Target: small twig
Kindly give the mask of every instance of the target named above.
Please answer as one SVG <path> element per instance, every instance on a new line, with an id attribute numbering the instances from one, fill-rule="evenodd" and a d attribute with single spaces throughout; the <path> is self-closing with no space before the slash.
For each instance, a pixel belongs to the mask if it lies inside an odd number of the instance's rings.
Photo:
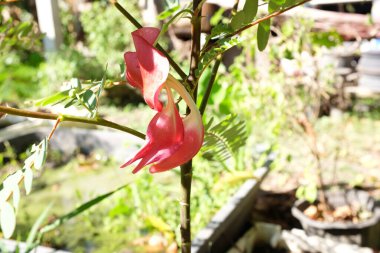
<path id="1" fill-rule="evenodd" d="M 53 128 L 50 133 L 48 137 L 48 141 L 50 141 L 50 140 L 58 126 L 61 121 L 61 119 L 62 118 L 58 117 L 55 124 L 54 124 Z"/>

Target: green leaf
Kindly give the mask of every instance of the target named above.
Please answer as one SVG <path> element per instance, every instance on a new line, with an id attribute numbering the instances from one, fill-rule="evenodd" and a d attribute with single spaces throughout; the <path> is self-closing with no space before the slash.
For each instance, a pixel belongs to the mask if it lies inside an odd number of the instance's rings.
<path id="1" fill-rule="evenodd" d="M 230 24 L 233 29 L 236 30 L 252 22 L 256 16 L 258 8 L 258 0 L 247 0 L 242 10 L 238 12 L 232 17 L 231 22 Z"/>
<path id="2" fill-rule="evenodd" d="M 246 24 L 245 22 L 246 18 L 245 17 L 245 13 L 243 11 L 239 11 L 232 17 L 230 25 L 231 25 L 232 29 L 236 30 L 240 28 Z"/>
<path id="3" fill-rule="evenodd" d="M 72 78 L 70 81 L 70 88 L 72 89 L 81 90 L 82 88 L 80 81 L 78 78 Z"/>
<path id="4" fill-rule="evenodd" d="M 12 191 L 12 193 L 13 205 L 16 210 L 17 210 L 19 204 L 20 198 L 20 190 L 18 185 L 17 183 L 13 186 Z"/>
<path id="5" fill-rule="evenodd" d="M 34 165 L 35 169 L 40 170 L 42 167 L 46 159 L 47 153 L 47 147 L 48 143 L 47 138 L 46 138 L 42 140 L 38 146 L 36 151 L 35 154 L 34 161 Z"/>
<path id="6" fill-rule="evenodd" d="M 292 6 L 296 4 L 298 2 L 295 0 L 285 0 L 285 2 L 283 6 L 283 8 L 291 7 Z"/>
<path id="7" fill-rule="evenodd" d="M 26 167 L 24 171 L 24 184 L 27 196 L 30 192 L 31 192 L 33 180 L 33 171 L 30 169 L 32 168 Z"/>
<path id="8" fill-rule="evenodd" d="M 241 43 L 242 41 L 240 37 L 230 37 L 232 38 L 227 38 L 218 40 L 215 44 L 215 46 L 208 51 L 202 56 L 200 61 L 197 67 L 196 74 L 197 78 L 201 76 L 203 72 L 208 66 L 217 56 L 222 54 L 229 49 Z"/>
<path id="9" fill-rule="evenodd" d="M 217 160 L 222 161 L 226 160 L 234 155 L 238 151 L 240 147 L 244 146 L 247 138 L 246 127 L 244 122 L 238 119 L 237 115 L 230 115 L 217 124 L 213 125 L 214 118 L 209 119 L 211 120 L 205 125 L 205 135 L 202 150 L 203 156 L 211 160 Z"/>
<path id="10" fill-rule="evenodd" d="M 56 104 L 61 102 L 68 98 L 69 92 L 69 90 L 66 90 L 59 92 L 52 95 L 48 97 L 44 98 L 41 99 L 35 102 L 35 105 L 38 106 L 44 106 L 52 104 Z"/>
<path id="11" fill-rule="evenodd" d="M 261 52 L 262 51 L 266 48 L 269 38 L 270 34 L 270 26 L 271 22 L 270 19 L 268 19 L 261 22 L 259 23 L 257 33 L 257 38 L 258 48 Z"/>
<path id="12" fill-rule="evenodd" d="M 180 5 L 175 5 L 177 6 L 174 6 L 169 9 L 165 10 L 162 12 L 157 16 L 158 20 L 163 20 L 171 16 L 180 9 Z"/>
<path id="13" fill-rule="evenodd" d="M 79 95 L 80 98 L 86 107 L 92 112 L 96 109 L 97 103 L 97 97 L 95 93 L 91 90 L 86 90 L 83 94 Z"/>
<path id="14" fill-rule="evenodd" d="M 25 253 L 30 252 L 38 245 L 38 242 L 34 243 L 38 234 L 38 231 L 42 224 L 46 218 L 50 210 L 53 205 L 54 204 L 50 203 L 39 216 L 33 225 L 32 228 L 29 233 L 26 243 L 26 248 Z"/>
<path id="15" fill-rule="evenodd" d="M 11 237 L 14 231 L 16 223 L 16 220 L 14 208 L 7 202 L 3 202 L 0 207 L 0 221 L 1 229 L 5 238 L 7 239 Z"/>
<path id="16" fill-rule="evenodd" d="M 245 11 L 246 15 L 246 22 L 252 22 L 252 21 L 256 16 L 258 9 L 258 0 L 248 0 L 244 2 L 246 3 L 245 4 L 243 10 Z"/>
<path id="17" fill-rule="evenodd" d="M 286 0 L 269 0 L 268 5 L 268 12 L 271 13 L 275 12 L 281 9 L 284 5 Z"/>

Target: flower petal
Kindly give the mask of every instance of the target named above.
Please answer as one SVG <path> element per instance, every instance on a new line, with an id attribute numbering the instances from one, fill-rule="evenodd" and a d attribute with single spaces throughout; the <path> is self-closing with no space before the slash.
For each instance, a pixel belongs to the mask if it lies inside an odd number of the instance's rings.
<path id="1" fill-rule="evenodd" d="M 148 125 L 147 136 L 147 142 L 143 148 L 131 159 L 121 166 L 122 168 L 127 166 L 140 159 L 142 159 L 132 172 L 135 173 L 145 166 L 165 159 L 172 156 L 178 149 L 184 138 L 184 130 L 182 120 L 174 103 L 170 89 L 167 89 L 168 101 L 166 106 L 161 111 L 157 113 Z"/>
<path id="2" fill-rule="evenodd" d="M 125 62 L 126 66 L 126 77 L 128 82 L 133 86 L 139 89 L 140 89 L 141 93 L 143 93 L 143 83 L 141 75 L 141 72 L 137 56 L 138 55 L 134 52 L 126 52 L 124 55 Z"/>
<path id="3" fill-rule="evenodd" d="M 173 155 L 161 161 L 150 167 L 149 172 L 154 173 L 166 171 L 181 165 L 187 162 L 195 156 L 198 152 L 202 145 L 204 132 L 203 126 L 201 120 L 199 123 L 198 117 L 195 113 L 191 113 L 183 120 L 184 128 L 184 139 L 180 146 Z"/>
<path id="4" fill-rule="evenodd" d="M 137 57 L 139 63 L 141 74 L 143 86 L 143 95 L 145 100 L 150 107 L 158 111 L 162 110 L 162 105 L 158 98 L 161 88 L 167 77 L 169 73 L 169 62 L 167 58 L 159 51 L 152 46 L 160 30 L 153 28 L 148 29 L 146 28 L 142 30 L 140 29 L 132 33 L 133 40 L 135 45 Z"/>
<path id="5" fill-rule="evenodd" d="M 169 157 L 158 162 L 150 168 L 149 172 L 153 173 L 166 171 L 181 165 L 187 162 L 197 154 L 203 143 L 204 133 L 204 129 L 201 116 L 199 111 L 190 95 L 182 85 L 173 77 L 170 74 L 166 83 L 167 87 L 172 88 L 177 91 L 187 104 L 191 111 L 189 115 L 183 119 L 184 131 L 184 139 L 177 151 Z"/>

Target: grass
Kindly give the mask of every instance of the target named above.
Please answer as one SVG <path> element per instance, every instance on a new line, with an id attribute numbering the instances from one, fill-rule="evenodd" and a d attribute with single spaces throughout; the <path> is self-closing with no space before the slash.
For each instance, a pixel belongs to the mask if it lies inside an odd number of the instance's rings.
<path id="1" fill-rule="evenodd" d="M 49 219 L 65 214 L 75 208 L 80 204 L 103 193 L 113 190 L 127 183 L 131 183 L 128 187 L 81 215 L 69 221 L 58 229 L 47 234 L 44 239 L 44 244 L 57 248 L 64 248 L 74 252 L 123 252 L 128 249 L 134 252 L 146 252 L 150 250 L 152 236 L 159 239 L 162 250 L 177 243 L 179 239 L 179 220 L 180 178 L 178 169 L 165 173 L 153 175 L 144 170 L 136 175 L 131 174 L 131 168 L 119 169 L 120 164 L 112 160 L 95 160 L 96 154 L 92 157 L 85 159 L 81 156 L 58 168 L 46 168 L 40 177 L 35 180 L 31 195 L 22 198 L 18 214 L 18 226 L 14 237 L 24 241 L 32 225 L 39 215 L 49 203 L 54 202 Z M 239 178 L 224 185 L 231 187 L 215 188 L 216 183 L 227 173 L 216 163 L 211 163 L 198 156 L 195 162 L 195 172 L 192 203 L 193 235 L 206 225 L 211 218 L 228 199 L 245 178 Z M 246 170 L 253 171 L 253 167 Z"/>

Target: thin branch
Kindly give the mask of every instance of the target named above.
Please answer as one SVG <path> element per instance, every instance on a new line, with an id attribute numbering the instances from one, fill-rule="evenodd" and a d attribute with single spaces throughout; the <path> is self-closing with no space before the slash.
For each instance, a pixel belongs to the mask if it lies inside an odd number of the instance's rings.
<path id="1" fill-rule="evenodd" d="M 186 80 L 187 76 L 183 71 L 180 66 L 176 63 L 166 50 L 164 50 L 162 46 L 159 44 L 157 44 L 156 47 L 159 50 L 168 58 L 170 64 L 173 68 L 178 74 L 181 78 L 182 80 Z M 126 18 L 137 28 L 142 28 L 142 26 L 129 12 L 116 1 L 114 0 L 110 0 L 110 1 Z"/>
<path id="2" fill-rule="evenodd" d="M 221 61 L 221 56 L 219 56 L 216 60 L 212 70 L 209 82 L 208 82 L 206 90 L 202 99 L 201 104 L 199 110 L 202 116 L 204 114 L 207 104 L 209 98 L 211 94 L 212 88 L 216 78 Z"/>
<path id="3" fill-rule="evenodd" d="M 234 36 L 241 33 L 242 32 L 264 21 L 277 16 L 296 7 L 304 4 L 307 2 L 312 1 L 310 0 L 305 0 L 301 2 L 289 7 L 285 8 L 285 9 L 274 12 L 262 18 L 260 18 L 245 26 L 232 33 L 227 35 L 225 38 L 233 37 Z"/>
<path id="4" fill-rule="evenodd" d="M 274 12 L 268 15 L 258 19 L 247 25 L 219 39 L 223 39 L 232 37 L 264 21 L 277 16 L 296 7 L 304 4 L 312 0 L 305 0 L 295 5 L 285 8 L 285 9 Z M 212 48 L 213 44 L 211 45 L 209 45 L 202 50 L 202 53 L 209 51 Z"/>
<path id="5" fill-rule="evenodd" d="M 104 126 L 110 128 L 116 129 L 121 131 L 126 132 L 142 139 L 145 139 L 145 135 L 140 132 L 135 130 L 101 118 L 94 118 L 94 119 L 77 116 L 67 115 L 61 115 L 50 113 L 42 112 L 38 112 L 14 108 L 6 106 L 0 106 L 0 113 L 4 113 L 19 116 L 51 120 L 55 120 L 60 119 L 60 121 L 64 121 L 77 122 L 95 125 Z"/>

